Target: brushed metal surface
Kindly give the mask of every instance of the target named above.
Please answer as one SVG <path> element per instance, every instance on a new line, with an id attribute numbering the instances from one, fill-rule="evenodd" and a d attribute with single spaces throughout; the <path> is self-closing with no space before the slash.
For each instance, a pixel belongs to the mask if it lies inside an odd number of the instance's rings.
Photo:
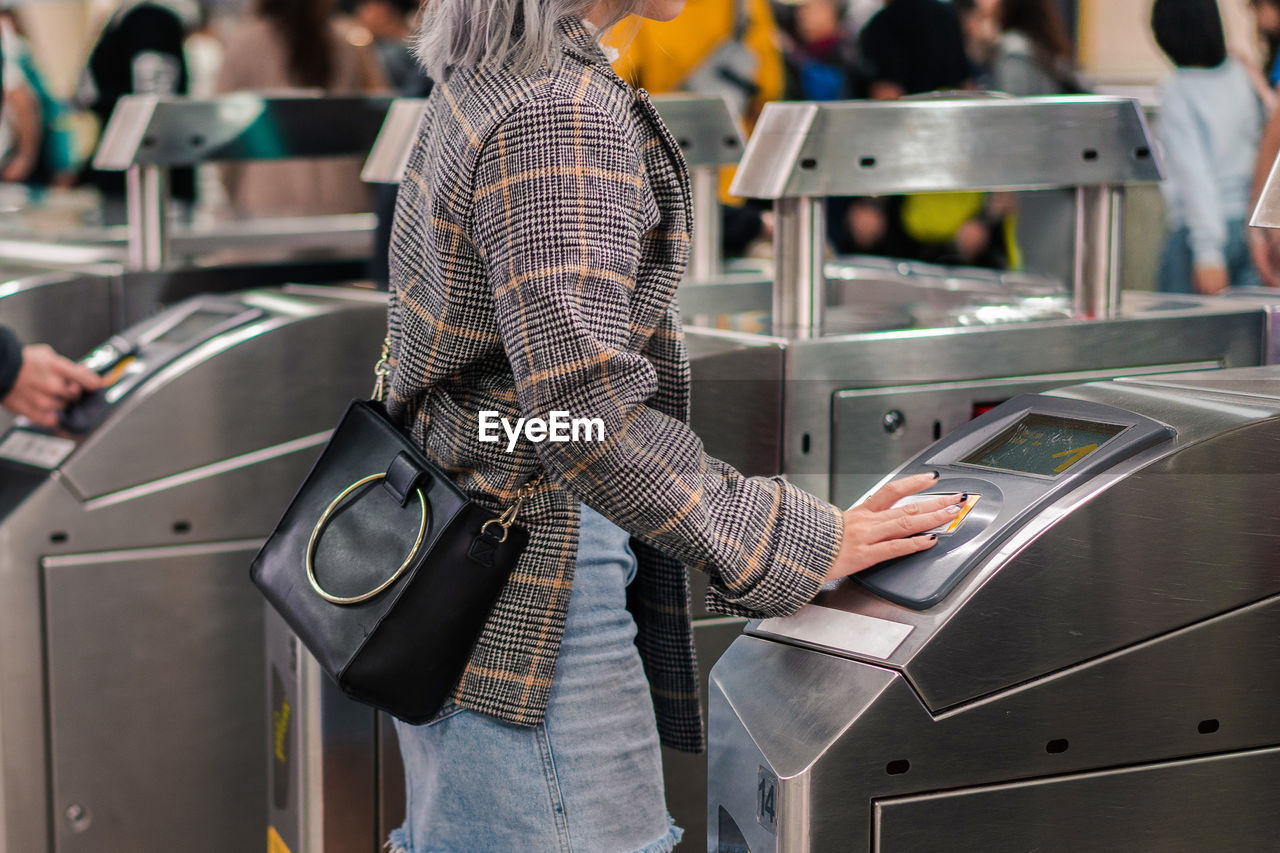
<path id="1" fill-rule="evenodd" d="M 784 396 L 785 342 L 780 339 L 753 338 L 745 341 L 739 336 L 687 330 L 691 375 L 691 426 L 701 439 L 708 454 L 730 464 L 747 476 L 770 476 L 782 473 L 781 434 L 785 400 Z M 702 608 L 701 599 L 695 595 L 694 608 Z"/>
<path id="2" fill-rule="evenodd" d="M 191 166 L 207 162 L 284 159 L 368 155 L 393 99 L 385 96 L 281 97 L 239 93 L 206 99 L 164 98 L 148 95 L 130 95 L 121 99 L 107 124 L 94 158 L 94 167 L 106 171 L 122 171 L 134 165 Z"/>
<path id="3" fill-rule="evenodd" d="M 930 713 L 906 680 L 889 670 L 747 636 L 736 642 L 712 674 L 712 776 L 709 813 L 724 805 L 751 839 L 756 763 L 768 762 L 785 788 L 796 770 L 811 777 L 808 825 L 800 838 L 779 840 L 778 850 L 875 850 L 871 817 L 874 802 L 887 798 L 989 785 L 1020 786 L 1044 778 L 1271 747 L 1280 743 L 1280 726 L 1273 711 L 1280 668 L 1280 598 L 1273 597 L 1122 649 L 941 714 Z M 946 824 L 926 826 L 928 849 L 987 849 L 951 845 Z M 1255 780 L 1239 774 L 1223 784 L 1247 798 Z M 1010 833 L 1033 831 L 1039 814 L 1025 810 Z M 1228 831 L 1217 849 L 1248 849 L 1246 841 Z M 1101 836 L 1080 849 L 1144 849 L 1111 844 Z M 1182 804 L 1191 815 L 1203 814 L 1204 802 L 1192 799 Z M 847 694 L 861 698 L 841 703 Z"/>
<path id="4" fill-rule="evenodd" d="M 675 849 L 681 853 L 705 850 L 708 777 L 707 754 L 692 754 L 664 748 L 662 753 L 664 785 L 668 810 L 677 823 L 685 830 L 684 840 Z M 699 666 L 700 693 L 704 723 L 708 717 L 708 681 L 711 668 L 740 634 L 747 620 L 730 618 L 695 619 L 694 626 L 694 637 Z"/>
<path id="5" fill-rule="evenodd" d="M 427 98 L 398 98 L 392 102 L 363 167 L 361 177 L 363 181 L 371 183 L 399 184 L 403 177 L 409 157 L 426 109 Z"/>
<path id="6" fill-rule="evenodd" d="M 1076 206 L 1073 281 L 1075 315 L 1080 318 L 1111 319 L 1119 314 L 1121 300 L 1121 272 L 1123 247 L 1124 187 L 1120 185 L 1080 187 L 1076 188 Z"/>
<path id="7" fill-rule="evenodd" d="M 834 455 L 832 399 L 836 392 L 893 387 L 931 383 L 972 382 L 1009 376 L 1036 376 L 1151 366 L 1214 363 L 1228 367 L 1260 365 L 1265 314 L 1258 308 L 1222 303 L 1174 301 L 1175 309 L 1162 310 L 1158 301 L 1127 292 L 1128 312 L 1112 321 L 1055 321 L 968 328 L 875 333 L 790 342 L 787 348 L 782 468 L 795 483 L 820 496 L 845 498 L 858 492 L 858 486 L 876 482 L 869 467 L 854 462 L 853 474 L 859 478 L 838 486 L 844 473 Z M 908 458 L 932 441 L 931 430 L 924 441 L 896 450 L 900 458 Z"/>
<path id="8" fill-rule="evenodd" d="M 848 652 L 855 652 L 862 656 L 889 659 L 915 628 L 906 623 L 811 604 L 790 617 L 763 619 L 754 630 L 761 635 L 782 634 L 808 645 Z"/>
<path id="9" fill-rule="evenodd" d="M 286 337 L 302 350 L 281 350 L 271 324 L 220 353 L 208 352 L 185 370 L 166 370 L 145 393 L 151 409 L 119 408 L 100 432 L 126 434 L 134 417 L 160 417 L 170 432 L 148 432 L 148 423 L 136 424 L 151 442 L 96 445 L 83 439 L 67 465 L 83 471 L 104 490 L 94 502 L 58 470 L 0 522 L 0 580 L 5 586 L 0 626 L 0 846 L 2 853 L 53 853 L 55 833 L 69 833 L 66 849 L 121 853 L 162 847 L 132 840 L 155 837 L 156 827 L 183 828 L 165 835 L 194 849 L 243 850 L 262 844 L 265 814 L 258 806 L 238 807 L 240 791 L 263 788 L 261 599 L 252 594 L 252 613 L 245 615 L 248 553 L 267 535 L 315 458 L 318 434 L 332 428 L 334 417 L 305 398 L 332 397 L 336 412 L 350 397 L 367 394 L 371 362 L 383 334 L 385 297 L 305 287 L 244 295 L 285 327 L 311 327 L 315 334 Z M 226 357 L 241 365 L 235 395 L 246 409 L 204 417 L 225 389 L 207 386 L 198 366 Z M 183 711 L 191 701 L 219 708 L 239 696 L 235 716 L 187 730 L 200 717 Z M 240 703 L 254 704 L 251 750 L 220 736 L 239 725 Z M 153 745 L 166 745 L 168 777 L 150 776 L 134 757 Z M 136 728 L 120 728 L 114 740 L 95 726 L 95 720 L 153 721 L 143 743 Z M 195 557 L 170 560 L 164 555 L 238 552 L 226 573 Z M 187 684 L 168 704 L 180 712 L 168 717 L 152 694 Z M 103 681 L 97 659 L 121 669 L 118 677 Z M 162 478 L 160 483 L 127 473 L 134 466 Z M 135 664 L 146 677 L 141 684 L 122 670 Z M 164 632 L 173 636 L 147 653 L 145 647 Z M 106 753 L 131 756 L 123 766 L 103 758 Z M 246 375 L 260 381 L 260 397 L 253 398 Z M 71 824 L 66 815 L 74 805 L 86 810 Z M 253 696 L 238 691 L 248 672 Z M 159 401 L 167 396 L 175 412 L 164 413 Z M 309 362 L 332 372 L 297 370 Z M 237 464 L 200 466 L 237 457 Z M 188 809 L 183 803 L 201 797 L 200 807 Z M 148 604 L 129 610 L 129 598 Z M 294 435 L 274 445 L 272 436 Z"/>
<path id="10" fill-rule="evenodd" d="M 936 608 L 914 613 L 847 584 L 821 594 L 810 618 L 820 619 L 831 609 L 911 624 L 913 631 L 886 660 L 787 628 L 786 620 L 752 623 L 713 671 L 711 815 L 724 807 L 755 850 L 907 850 L 1256 849 L 1259 837 L 1274 837 L 1280 817 L 1255 798 L 1276 772 L 1272 757 L 1256 771 L 1245 756 L 1280 746 L 1280 721 L 1273 712 L 1280 686 L 1280 561 L 1276 560 L 1280 507 L 1270 498 L 1280 486 L 1280 367 L 1070 385 L 1054 395 L 1126 408 L 1176 427 L 1177 439 L 1139 454 L 1065 495 L 1009 540 Z M 753 813 L 757 763 L 767 764 L 794 799 L 783 797 L 777 825 L 801 827 L 776 842 L 760 835 Z M 1233 803 L 1259 811 L 1232 821 Z M 1213 796 L 1200 796 L 1198 782 L 1214 784 Z M 1065 830 L 1069 814 L 1090 816 Z M 846 692 L 865 698 L 841 703 Z M 1167 820 L 1174 801 L 1179 817 Z"/>
<path id="11" fill-rule="evenodd" d="M 824 199 L 808 198 L 786 198 L 777 200 L 775 207 L 776 219 L 774 239 L 775 277 L 772 304 L 772 329 L 774 334 L 798 338 L 812 338 L 822 334 L 826 304 L 827 279 L 825 273 L 826 237 L 826 211 Z"/>
<path id="12" fill-rule="evenodd" d="M 1168 851 L 1172 853 L 1200 853 L 1211 850 L 1257 850 L 1271 847 L 1280 830 L 1280 816 L 1274 808 L 1274 791 L 1280 783 L 1280 749 L 1264 749 L 1219 756 L 1048 779 L 1026 784 L 1007 784 L 877 801 L 875 808 L 875 852 L 980 850 L 995 853 L 1075 853 L 1082 850 Z"/>
<path id="13" fill-rule="evenodd" d="M 1125 645 L 1136 643 L 1280 592 L 1280 562 L 1276 531 L 1280 531 L 1280 504 L 1262 497 L 1280 491 L 1280 417 L 1249 427 L 1241 427 L 1189 447 L 1126 478 L 1058 521 L 979 588 L 906 666 L 906 673 L 930 707 L 939 710 L 1006 688 Z"/>
<path id="14" fill-rule="evenodd" d="M 1120 377 L 1188 370 L 1206 371 L 1221 367 L 1218 359 L 1191 364 L 1121 365 L 1105 370 L 1000 377 L 967 382 L 906 385 L 890 388 L 859 389 L 836 392 L 833 405 L 832 501 L 840 506 L 851 506 L 889 471 L 901 465 L 934 441 L 974 419 L 976 413 L 1022 393 L 1040 393 L 1072 384 Z M 885 421 L 893 416 L 894 428 L 888 428 Z M 1131 357 L 1140 358 L 1142 354 L 1134 352 Z"/>
<path id="15" fill-rule="evenodd" d="M 1272 166 L 1268 176 L 1250 219 L 1250 225 L 1255 227 L 1280 228 L 1280 177 L 1277 176 L 1280 171 L 1280 158 Z"/>
<path id="16" fill-rule="evenodd" d="M 651 96 L 650 100 L 680 147 L 690 169 L 727 166 L 737 166 L 745 149 L 743 129 L 724 97 L 676 93 Z"/>
<path id="17" fill-rule="evenodd" d="M 731 187 L 734 195 L 767 199 L 961 190 L 1009 190 L 1151 182 L 1162 179 L 1149 132 L 1136 100 L 1100 96 L 1071 96 L 1043 98 L 961 98 L 878 102 L 775 103 L 765 106 Z"/>
<path id="18" fill-rule="evenodd" d="M 169 849 L 178 838 L 184 850 L 212 853 L 253 849 L 262 843 L 266 798 L 264 774 L 245 771 L 262 767 L 261 710 L 266 701 L 259 671 L 244 664 L 260 655 L 263 641 L 259 593 L 245 581 L 245 567 L 260 544 L 255 540 L 241 544 L 180 546 L 142 552 L 116 551 L 106 559 L 62 557 L 46 562 L 44 576 L 54 846 L 61 853 L 95 853 Z M 87 827 L 65 817 L 72 806 L 84 809 Z"/>
<path id="19" fill-rule="evenodd" d="M 385 333 L 385 296 L 339 288 L 302 290 L 297 288 L 241 298 L 271 306 L 271 317 L 199 347 L 180 365 L 181 383 L 172 383 L 172 370 L 158 375 L 125 399 L 115 417 L 85 438 L 80 451 L 63 466 L 62 474 L 82 496 L 92 498 L 310 434 L 316 424 L 333 425 L 353 394 L 309 394 L 299 391 L 299 371 L 324 379 L 333 388 L 362 389 Z M 280 412 L 284 400 L 290 401 L 290 416 L 262 417 L 260 412 Z M 187 442 L 179 446 L 168 438 L 184 434 Z M 247 418 L 253 422 L 253 430 L 243 429 Z M 250 340 L 258 341 L 256 346 L 237 345 Z M 344 303 L 352 310 L 333 310 Z"/>
<path id="20" fill-rule="evenodd" d="M 96 265 L 91 272 L 67 271 L 35 271 L 0 282 L 0 324 L 10 328 L 25 343 L 45 342 L 70 358 L 79 358 L 114 331 L 111 327 L 112 277 L 121 270 L 110 265 Z"/>

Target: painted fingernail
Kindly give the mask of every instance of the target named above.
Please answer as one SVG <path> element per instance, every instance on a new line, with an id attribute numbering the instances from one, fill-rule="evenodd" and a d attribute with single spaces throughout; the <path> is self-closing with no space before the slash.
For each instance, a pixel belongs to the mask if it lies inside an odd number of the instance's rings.
<path id="1" fill-rule="evenodd" d="M 936 480 L 940 479 L 940 472 L 936 470 L 935 470 L 931 472 L 932 476 L 933 479 Z"/>
<path id="2" fill-rule="evenodd" d="M 960 495 L 959 503 L 962 504 L 967 503 L 970 497 L 969 493 L 964 493 Z"/>
<path id="3" fill-rule="evenodd" d="M 934 533 L 936 534 L 930 534 L 928 538 L 929 538 L 930 541 L 936 541 L 938 538 L 938 534 Z"/>

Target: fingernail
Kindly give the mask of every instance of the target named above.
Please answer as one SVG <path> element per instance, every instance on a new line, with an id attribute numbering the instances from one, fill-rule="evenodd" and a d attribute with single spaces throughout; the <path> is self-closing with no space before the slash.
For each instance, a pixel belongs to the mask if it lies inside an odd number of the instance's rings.
<path id="1" fill-rule="evenodd" d="M 938 534 L 934 533 L 936 534 L 930 534 L 928 538 L 932 541 L 936 541 L 938 538 Z"/>
<path id="2" fill-rule="evenodd" d="M 962 507 L 962 504 L 952 504 L 945 508 L 949 514 L 958 514 Z"/>
<path id="3" fill-rule="evenodd" d="M 960 495 L 959 504 L 963 504 L 968 501 L 970 496 L 969 493 L 964 493 Z"/>
<path id="4" fill-rule="evenodd" d="M 932 476 L 933 479 L 936 480 L 940 479 L 940 472 L 936 470 L 935 470 L 931 472 Z"/>

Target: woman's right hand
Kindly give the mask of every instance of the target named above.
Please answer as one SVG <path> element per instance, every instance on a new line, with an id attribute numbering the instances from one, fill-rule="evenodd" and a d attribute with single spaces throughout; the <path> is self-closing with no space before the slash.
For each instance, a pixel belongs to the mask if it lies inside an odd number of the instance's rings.
<path id="1" fill-rule="evenodd" d="M 824 580 L 828 581 L 852 575 L 887 560 L 927 550 L 937 544 L 937 535 L 919 535 L 949 522 L 959 513 L 968 496 L 961 494 L 945 495 L 894 508 L 899 501 L 933 486 L 938 479 L 936 474 L 921 474 L 888 483 L 865 500 L 844 512 L 843 541 L 835 559 Z"/>

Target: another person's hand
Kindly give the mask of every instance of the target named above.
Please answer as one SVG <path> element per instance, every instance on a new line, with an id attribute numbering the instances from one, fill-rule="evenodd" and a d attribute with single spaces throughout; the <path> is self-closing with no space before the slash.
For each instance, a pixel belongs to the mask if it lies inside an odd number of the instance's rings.
<path id="1" fill-rule="evenodd" d="M 937 543 L 936 535 L 920 535 L 953 519 L 959 512 L 966 498 L 960 494 L 946 495 L 895 508 L 897 502 L 932 486 L 938 481 L 935 474 L 921 474 L 888 483 L 864 501 L 845 512 L 842 544 L 836 558 L 826 576 L 827 581 L 849 576 L 882 562 L 926 550 Z"/>
<path id="2" fill-rule="evenodd" d="M 101 387 L 101 381 L 96 373 L 59 355 L 49 345 L 35 344 L 23 347 L 22 364 L 14 386 L 0 404 L 16 414 L 26 417 L 39 426 L 56 427 L 58 414 L 71 402 L 77 399 L 86 391 L 93 391 Z"/>
<path id="3" fill-rule="evenodd" d="M 1193 272 L 1193 284 L 1196 292 L 1205 295 L 1215 295 L 1226 289 L 1230 283 L 1227 268 L 1218 266 L 1196 266 Z"/>

